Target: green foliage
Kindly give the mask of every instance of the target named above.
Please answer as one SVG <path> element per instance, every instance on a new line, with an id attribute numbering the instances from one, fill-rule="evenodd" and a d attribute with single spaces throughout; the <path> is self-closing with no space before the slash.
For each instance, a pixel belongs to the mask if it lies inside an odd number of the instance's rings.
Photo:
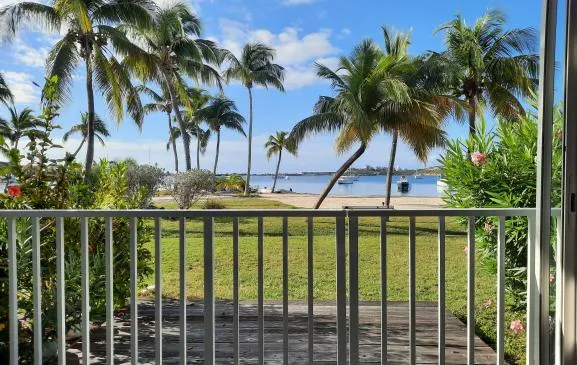
<path id="1" fill-rule="evenodd" d="M 445 152 L 440 161 L 443 166 L 443 179 L 448 185 L 444 200 L 447 206 L 458 208 L 485 207 L 499 208 L 512 207 L 536 207 L 536 159 L 538 126 L 536 112 L 530 111 L 527 115 L 522 117 L 519 123 L 512 124 L 504 120 L 499 120 L 494 131 L 488 130 L 483 120 L 479 126 L 477 134 L 466 140 L 455 140 L 449 143 Z M 506 279 L 507 287 L 519 306 L 523 304 L 526 295 L 527 231 L 527 218 L 514 217 L 506 219 L 506 242 L 505 263 L 507 272 Z M 498 224 L 497 218 L 483 218 L 476 221 L 476 235 L 479 242 L 479 252 L 486 267 L 492 271 L 496 271 L 497 228 Z M 552 169 L 553 173 L 552 202 L 553 206 L 559 206 L 561 201 L 562 163 L 562 116 L 560 107 L 556 107 L 555 113 Z M 480 161 L 474 159 L 480 151 L 486 157 Z"/>
<path id="2" fill-rule="evenodd" d="M 212 199 L 208 199 L 203 205 L 203 209 L 224 209 L 227 207 L 223 203 L 217 200 Z"/>
<path id="3" fill-rule="evenodd" d="M 231 191 L 240 193 L 245 190 L 246 182 L 239 174 L 233 174 L 228 176 L 221 178 L 217 181 L 216 188 L 219 190 Z"/>
<path id="4" fill-rule="evenodd" d="M 198 200 L 209 192 L 214 187 L 215 179 L 214 175 L 209 170 L 197 170 L 199 169 L 180 173 L 175 175 L 171 194 L 176 201 L 180 209 L 188 209 Z"/>
<path id="5" fill-rule="evenodd" d="M 164 170 L 156 166 L 148 165 L 132 165 L 127 168 L 126 174 L 127 173 L 128 182 L 127 191 L 132 194 L 139 192 L 143 195 L 143 199 L 141 209 L 150 206 L 152 202 L 152 198 L 156 193 L 165 175 Z"/>

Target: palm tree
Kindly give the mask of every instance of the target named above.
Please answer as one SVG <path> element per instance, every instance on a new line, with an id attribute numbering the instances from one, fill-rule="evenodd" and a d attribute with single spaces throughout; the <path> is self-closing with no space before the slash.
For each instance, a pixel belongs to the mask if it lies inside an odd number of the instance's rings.
<path id="1" fill-rule="evenodd" d="M 450 86 L 454 95 L 467 102 L 469 109 L 469 135 L 476 134 L 476 116 L 482 113 L 483 107 L 488 106 L 495 115 L 514 121 L 524 114 L 524 108 L 519 98 L 528 97 L 537 85 L 538 57 L 535 51 L 537 43 L 534 28 L 516 28 L 508 30 L 503 29 L 506 22 L 504 14 L 498 11 L 489 11 L 471 26 L 459 15 L 453 20 L 441 26 L 438 31 L 445 32 L 446 51 L 436 55 L 442 58 L 447 67 L 446 74 L 450 76 Z"/>
<path id="2" fill-rule="evenodd" d="M 387 73 L 403 81 L 407 87 L 408 99 L 403 103 L 398 103 L 394 100 L 384 100 L 384 105 L 390 109 L 383 117 L 380 122 L 384 132 L 392 134 L 391 150 L 389 160 L 385 189 L 386 206 L 390 207 L 392 178 L 395 163 L 398 140 L 400 138 L 410 147 L 419 160 L 426 163 L 430 149 L 444 145 L 445 134 L 440 124 L 451 114 L 458 119 L 462 118 L 463 109 L 457 99 L 449 95 L 444 94 L 444 85 L 441 73 L 436 68 L 437 64 L 428 57 L 411 57 L 408 53 L 410 38 L 409 34 L 400 32 L 394 33 L 383 27 L 383 32 L 385 43 L 385 51 L 380 65 L 387 65 Z M 388 67 L 392 63 L 395 67 Z"/>
<path id="3" fill-rule="evenodd" d="M 283 83 L 284 77 L 284 68 L 277 64 L 273 63 L 275 54 L 274 50 L 261 43 L 249 43 L 244 46 L 240 59 L 231 54 L 227 54 L 227 59 L 230 64 L 223 74 L 228 83 L 232 79 L 241 81 L 243 85 L 247 88 L 249 96 L 249 120 L 248 143 L 248 154 L 247 173 L 245 191 L 245 195 L 249 195 L 250 189 L 251 165 L 252 161 L 252 143 L 253 121 L 253 100 L 252 89 L 254 85 L 258 85 L 267 87 L 271 86 L 281 91 L 284 91 Z"/>
<path id="4" fill-rule="evenodd" d="M 172 147 L 174 158 L 175 170 L 178 174 L 179 168 L 178 154 L 176 146 L 176 138 L 173 138 L 172 112 L 173 108 L 171 99 L 168 91 L 163 89 L 161 95 L 152 89 L 143 85 L 141 85 L 136 88 L 141 93 L 146 95 L 153 101 L 143 106 L 145 115 L 154 112 L 162 112 L 166 113 L 168 122 L 169 140 L 168 150 Z"/>
<path id="5" fill-rule="evenodd" d="M 333 70 L 321 64 L 317 64 L 317 75 L 330 82 L 332 88 L 336 93 L 335 97 L 321 96 L 313 109 L 313 115 L 297 123 L 292 130 L 289 137 L 296 145 L 309 135 L 322 132 L 338 132 L 336 143 L 336 149 L 338 153 L 343 153 L 355 145 L 359 146 L 353 153 L 336 172 L 319 198 L 314 207 L 318 209 L 337 181 L 365 151 L 370 141 L 382 128 L 380 122 L 385 114 L 392 110 L 382 101 L 389 100 L 398 103 L 406 102 L 408 96 L 407 87 L 403 82 L 395 77 L 390 77 L 387 68 L 394 67 L 394 63 L 388 65 L 381 64 L 383 53 L 373 41 L 366 40 L 355 46 L 350 57 L 341 57 L 337 70 Z"/>
<path id="6" fill-rule="evenodd" d="M 205 153 L 211 134 L 210 129 L 202 129 L 198 123 L 191 123 L 188 131 L 190 135 L 195 137 L 197 141 L 196 153 L 197 165 L 197 169 L 200 170 L 200 155 Z"/>
<path id="7" fill-rule="evenodd" d="M 278 159 L 275 174 L 274 180 L 271 192 L 274 193 L 278 176 L 281 161 L 282 157 L 282 151 L 285 150 L 290 153 L 294 155 L 296 154 L 296 146 L 288 137 L 289 133 L 282 131 L 277 131 L 275 135 L 270 135 L 267 142 L 266 141 L 265 147 L 267 150 L 267 157 L 269 160 L 271 156 L 278 153 Z"/>
<path id="8" fill-rule="evenodd" d="M 0 102 L 4 103 L 6 105 L 10 105 L 13 101 L 13 96 L 9 88 L 6 83 L 4 78 L 2 74 L 0 72 Z"/>
<path id="9" fill-rule="evenodd" d="M 27 133 L 36 129 L 40 124 L 39 120 L 34 117 L 32 109 L 26 108 L 19 112 L 13 104 L 8 108 L 10 116 L 9 120 L 0 120 L 0 135 L 10 142 L 11 148 L 18 149 L 18 145 L 21 138 L 27 135 Z"/>
<path id="10" fill-rule="evenodd" d="M 84 112 L 81 115 L 81 121 L 77 124 L 72 126 L 63 136 L 63 141 L 66 142 L 68 141 L 70 137 L 76 134 L 80 134 L 82 138 L 81 142 L 77 149 L 71 156 L 75 158 L 84 145 L 88 139 L 89 118 L 88 113 Z M 94 133 L 94 136 L 100 143 L 103 147 L 105 145 L 104 138 L 110 137 L 110 133 L 105 122 L 97 115 L 96 115 L 95 121 L 93 129 Z"/>
<path id="11" fill-rule="evenodd" d="M 142 108 L 137 94 L 132 86 L 129 73 L 122 63 L 117 60 L 115 55 L 136 57 L 144 53 L 131 42 L 124 31 L 114 25 L 127 24 L 143 27 L 150 27 L 152 19 L 151 14 L 154 4 L 151 0 L 104 0 L 100 1 L 86 0 L 65 1 L 53 0 L 50 5 L 34 2 L 22 2 L 0 9 L 0 18 L 8 24 L 8 35 L 13 36 L 21 23 L 33 20 L 35 25 L 39 24 L 53 31 L 65 30 L 63 38 L 54 45 L 47 58 L 47 76 L 58 75 L 57 86 L 62 101 L 68 99 L 74 71 L 80 62 L 85 63 L 88 119 L 87 149 L 85 167 L 88 173 L 91 169 L 94 157 L 94 144 L 96 116 L 94 102 L 94 80 L 104 96 L 109 108 L 118 121 L 123 120 L 123 107 L 125 99 L 128 112 L 139 126 L 142 120 Z"/>
<path id="12" fill-rule="evenodd" d="M 190 143 L 190 137 L 186 132 L 186 125 L 180 108 L 181 104 L 190 108 L 191 104 L 183 77 L 185 75 L 195 80 L 197 84 L 215 84 L 221 86 L 219 72 L 212 66 L 221 63 L 223 51 L 218 48 L 214 42 L 200 38 L 202 28 L 200 20 L 183 1 L 175 1 L 164 7 L 157 8 L 152 27 L 131 27 L 130 32 L 145 49 L 148 53 L 147 58 L 127 56 L 124 61 L 133 71 L 140 78 L 144 81 L 153 81 L 158 83 L 168 92 L 176 119 L 182 135 L 185 155 L 186 171 L 191 170 Z"/>
<path id="13" fill-rule="evenodd" d="M 246 137 L 243 127 L 245 123 L 245 118 L 236 110 L 238 110 L 234 102 L 224 96 L 217 96 L 212 98 L 207 106 L 198 111 L 199 118 L 204 120 L 208 123 L 210 130 L 216 134 L 216 152 L 213 170 L 213 174 L 216 174 L 218 162 L 222 127 L 236 131 Z"/>

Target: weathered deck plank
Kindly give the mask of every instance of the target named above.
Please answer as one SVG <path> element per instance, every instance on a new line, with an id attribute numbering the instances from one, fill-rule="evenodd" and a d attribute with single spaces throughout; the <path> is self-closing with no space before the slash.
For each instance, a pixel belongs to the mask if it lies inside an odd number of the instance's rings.
<path id="1" fill-rule="evenodd" d="M 336 327 L 335 306 L 318 302 L 315 306 L 314 345 L 315 364 L 334 364 L 336 357 Z M 418 303 L 416 319 L 417 364 L 437 364 L 437 307 L 435 303 Z M 406 364 L 409 351 L 408 324 L 408 303 L 390 302 L 388 306 L 388 358 L 390 364 Z M 360 307 L 360 364 L 377 364 L 380 360 L 380 306 L 364 302 Z M 306 364 L 308 360 L 307 305 L 300 303 L 290 303 L 289 308 L 289 356 L 291 364 Z M 242 302 L 240 310 L 240 356 L 243 364 L 252 364 L 258 360 L 257 317 L 256 303 Z M 282 364 L 282 305 L 268 302 L 265 307 L 265 364 Z M 231 364 L 233 359 L 232 332 L 232 304 L 219 302 L 216 307 L 216 356 L 218 364 Z M 179 350 L 178 303 L 166 301 L 163 306 L 163 356 L 165 364 L 174 364 L 179 362 Z M 139 364 L 153 364 L 155 356 L 154 343 L 154 303 L 145 301 L 139 304 Z M 201 364 L 203 360 L 203 305 L 195 302 L 188 306 L 187 336 L 188 350 L 188 364 Z M 464 324 L 447 311 L 446 316 L 446 364 L 466 364 L 466 329 Z M 129 318 L 116 320 L 115 329 L 115 363 L 123 364 L 130 362 L 130 329 Z M 105 328 L 99 328 L 91 334 L 91 364 L 104 364 L 105 348 Z M 495 364 L 495 352 L 479 338 L 475 338 L 476 364 Z M 70 364 L 79 363 L 78 355 L 82 345 L 79 341 L 71 346 L 67 357 Z"/>

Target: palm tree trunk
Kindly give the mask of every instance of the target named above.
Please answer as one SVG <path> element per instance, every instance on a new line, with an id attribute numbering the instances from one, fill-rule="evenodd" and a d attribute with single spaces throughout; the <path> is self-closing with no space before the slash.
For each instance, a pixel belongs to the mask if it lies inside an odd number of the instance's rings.
<path id="1" fill-rule="evenodd" d="M 476 101 L 474 96 L 469 98 L 468 102 L 469 106 L 469 137 L 476 135 Z"/>
<path id="2" fill-rule="evenodd" d="M 86 73 L 86 86 L 88 102 L 88 115 L 87 138 L 87 148 L 85 165 L 86 175 L 90 172 L 93 164 L 94 156 L 94 136 L 95 114 L 94 98 L 93 83 L 92 66 L 91 61 L 90 54 L 85 57 Z"/>
<path id="3" fill-rule="evenodd" d="M 197 131 L 197 148 L 196 152 L 197 166 L 197 170 L 200 170 L 200 146 L 201 140 L 200 131 Z"/>
<path id="4" fill-rule="evenodd" d="M 73 154 L 72 156 L 75 158 L 80 151 L 86 141 L 86 138 L 84 138 L 81 142 L 81 143 L 77 149 Z"/>
<path id="5" fill-rule="evenodd" d="M 386 197 L 385 195 L 386 203 L 386 208 L 390 207 L 391 194 L 392 178 L 394 171 L 394 167 L 396 156 L 396 152 L 398 140 L 398 130 L 394 129 L 393 134 L 390 155 L 389 164 L 387 172 L 386 185 Z"/>
<path id="6" fill-rule="evenodd" d="M 250 192 L 250 183 L 251 171 L 252 149 L 252 143 L 253 121 L 253 102 L 252 91 L 251 87 L 248 87 L 249 99 L 249 123 L 248 146 L 248 160 L 247 173 L 245 191 L 245 196 L 248 196 Z"/>
<path id="7" fill-rule="evenodd" d="M 366 149 L 366 144 L 362 143 L 358 149 L 354 153 L 339 169 L 334 175 L 323 192 L 314 206 L 314 209 L 318 209 L 322 203 L 334 186 L 339 178 L 349 169 L 356 160 L 362 156 Z"/>
<path id="8" fill-rule="evenodd" d="M 280 164 L 281 163 L 282 153 L 282 149 L 280 149 L 279 154 L 278 160 L 276 168 L 275 176 L 272 189 L 271 192 L 274 193 L 278 177 Z"/>
<path id="9" fill-rule="evenodd" d="M 167 84 L 167 89 L 170 95 L 171 101 L 181 132 L 185 155 L 185 159 L 186 171 L 190 171 L 192 169 L 191 165 L 190 146 L 190 137 L 187 132 L 185 126 L 178 104 L 173 86 L 169 78 L 165 74 L 165 81 Z"/>
<path id="10" fill-rule="evenodd" d="M 218 162 L 219 155 L 220 141 L 220 129 L 218 129 L 217 132 L 217 136 L 216 149 L 214 166 L 213 170 L 213 174 L 216 175 Z"/>
<path id="11" fill-rule="evenodd" d="M 179 166 L 178 155 L 176 147 L 176 142 L 174 138 L 171 138 L 172 147 L 174 156 L 175 168 L 176 173 L 180 172 L 179 171 Z M 169 130 L 169 136 L 172 136 L 172 130 L 173 128 L 171 118 L 171 113 L 167 111 Z"/>

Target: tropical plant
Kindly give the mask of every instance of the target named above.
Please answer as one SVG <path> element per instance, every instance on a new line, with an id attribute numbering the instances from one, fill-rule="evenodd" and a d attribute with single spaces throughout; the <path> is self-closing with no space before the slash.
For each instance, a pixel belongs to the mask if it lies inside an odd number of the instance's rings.
<path id="1" fill-rule="evenodd" d="M 175 170 L 178 174 L 179 168 L 178 154 L 176 146 L 176 138 L 173 138 L 172 112 L 173 110 L 172 103 L 169 92 L 164 88 L 162 88 L 162 93 L 158 93 L 154 90 L 144 85 L 140 85 L 136 88 L 140 93 L 145 95 L 151 99 L 151 102 L 143 106 L 144 113 L 145 115 L 153 112 L 161 112 L 166 113 L 168 122 L 169 139 L 169 143 L 167 146 L 167 151 L 172 147 L 174 159 Z"/>
<path id="2" fill-rule="evenodd" d="M 193 170 L 182 173 L 174 174 L 174 181 L 172 187 L 171 194 L 176 201 L 180 209 L 188 209 L 197 201 L 202 197 L 206 195 L 208 191 L 214 187 L 214 183 L 215 181 L 214 176 L 209 170 Z"/>
<path id="3" fill-rule="evenodd" d="M 13 101 L 13 95 L 8 86 L 2 74 L 0 72 L 0 102 L 5 103 L 3 104 L 10 105 Z"/>
<path id="4" fill-rule="evenodd" d="M 221 190 L 238 192 L 239 193 L 244 192 L 246 184 L 245 180 L 239 174 L 233 174 L 222 178 L 218 180 L 216 187 L 217 189 Z"/>
<path id="5" fill-rule="evenodd" d="M 237 110 L 235 102 L 221 95 L 212 98 L 207 106 L 198 111 L 199 118 L 207 122 L 211 131 L 216 133 L 216 151 L 213 172 L 216 175 L 219 156 L 221 137 L 221 132 L 222 128 L 232 129 L 246 137 L 243 127 L 245 123 L 245 119 Z"/>
<path id="6" fill-rule="evenodd" d="M 332 88 L 336 93 L 335 97 L 321 96 L 314 107 L 313 115 L 300 121 L 294 126 L 289 138 L 298 145 L 303 139 L 312 134 L 324 132 L 338 132 L 336 143 L 336 149 L 338 153 L 343 153 L 356 145 L 358 146 L 354 153 L 350 156 L 336 172 L 314 206 L 318 209 L 337 181 L 365 151 L 370 141 L 382 128 L 381 121 L 384 115 L 392 109 L 388 105 L 405 102 L 408 98 L 408 93 L 406 85 L 396 77 L 390 77 L 387 69 L 395 66 L 394 61 L 387 65 L 381 64 L 383 53 L 373 41 L 365 40 L 355 46 L 350 56 L 341 58 L 337 69 L 333 70 L 321 64 L 316 64 L 318 76 L 330 82 Z"/>
<path id="7" fill-rule="evenodd" d="M 76 134 L 80 134 L 82 138 L 81 143 L 72 155 L 75 158 L 84 145 L 88 139 L 89 118 L 88 113 L 84 112 L 81 115 L 81 121 L 77 124 L 73 125 L 63 136 L 63 141 L 66 142 L 68 141 L 70 137 Z M 94 136 L 100 143 L 103 147 L 105 145 L 104 138 L 110 137 L 110 133 L 105 122 L 97 115 L 95 115 L 94 126 L 93 128 L 94 132 Z"/>
<path id="8" fill-rule="evenodd" d="M 137 93 L 132 85 L 128 69 L 115 57 L 130 55 L 136 57 L 143 54 L 142 50 L 131 42 L 124 31 L 115 25 L 128 24 L 141 27 L 150 27 L 152 18 L 151 13 L 154 3 L 148 0 L 104 0 L 100 1 L 84 0 L 67 1 L 53 0 L 50 5 L 33 2 L 20 2 L 6 7 L 0 10 L 0 17 L 8 26 L 9 35 L 13 35 L 22 23 L 33 20 L 35 25 L 41 25 L 53 31 L 65 30 L 62 39 L 56 43 L 47 56 L 47 76 L 57 75 L 58 79 L 59 98 L 62 102 L 68 98 L 74 72 L 79 63 L 84 62 L 86 77 L 88 128 L 87 149 L 85 167 L 88 173 L 93 165 L 96 115 L 94 101 L 93 79 L 103 94 L 111 112 L 119 122 L 123 119 L 125 99 L 128 112 L 139 126 L 142 120 L 142 107 Z"/>
<path id="9" fill-rule="evenodd" d="M 139 208 L 146 208 L 150 206 L 152 202 L 152 199 L 158 190 L 165 175 L 164 170 L 156 166 L 148 165 L 130 164 L 126 164 L 127 167 L 126 172 L 128 182 L 127 185 L 127 191 L 132 195 L 138 192 L 142 193 L 142 206 Z"/>
<path id="10" fill-rule="evenodd" d="M 490 108 L 495 115 L 511 122 L 516 121 L 525 113 L 521 98 L 527 98 L 536 87 L 539 60 L 535 52 L 537 44 L 534 28 L 524 28 L 504 29 L 506 19 L 503 13 L 494 10 L 486 13 L 471 26 L 459 15 L 453 20 L 441 26 L 438 30 L 445 33 L 446 51 L 434 55 L 440 57 L 446 68 L 443 74 L 447 76 L 448 85 L 452 91 L 453 95 L 467 102 L 469 109 L 469 135 L 476 134 L 476 115 L 482 115 L 485 107 Z"/>
<path id="11" fill-rule="evenodd" d="M 136 27 L 130 26 L 130 33 L 147 52 L 147 57 L 143 58 L 138 55 L 125 57 L 124 61 L 138 77 L 145 81 L 157 82 L 168 94 L 182 135 L 185 155 L 185 164 L 187 172 L 192 168 L 190 153 L 190 137 L 187 133 L 183 114 L 180 109 L 181 104 L 191 109 L 191 101 L 183 78 L 184 74 L 200 84 L 209 84 L 221 86 L 221 78 L 219 72 L 213 67 L 221 62 L 223 55 L 223 51 L 217 47 L 214 42 L 200 38 L 202 28 L 200 20 L 183 1 L 174 1 L 163 7 L 158 7 L 155 14 L 152 27 Z"/>
<path id="12" fill-rule="evenodd" d="M 395 163 L 397 146 L 399 138 L 407 144 L 420 161 L 426 163 L 430 149 L 443 145 L 445 138 L 441 125 L 447 116 L 452 115 L 462 119 L 463 110 L 462 106 L 456 98 L 445 94 L 443 79 L 439 75 L 436 62 L 425 56 L 413 57 L 409 55 L 410 35 L 402 32 L 394 33 L 385 27 L 383 31 L 385 46 L 384 54 L 380 63 L 379 68 L 383 67 L 390 76 L 398 78 L 406 85 L 408 93 L 408 99 L 399 104 L 396 100 L 383 100 L 385 107 L 389 109 L 383 116 L 380 122 L 384 132 L 392 134 L 391 149 L 385 187 L 385 206 L 390 207 L 392 178 Z"/>
<path id="13" fill-rule="evenodd" d="M 196 145 L 196 150 L 197 170 L 200 170 L 200 155 L 205 153 L 211 134 L 210 129 L 203 129 L 197 122 L 189 123 L 189 127 L 188 131 L 190 135 L 195 137 L 197 142 Z"/>
<path id="14" fill-rule="evenodd" d="M 248 43 L 243 48 L 240 58 L 236 58 L 233 54 L 229 53 L 227 55 L 229 66 L 224 73 L 225 78 L 228 82 L 232 80 L 239 80 L 247 88 L 249 97 L 249 116 L 248 149 L 247 176 L 245 191 L 245 195 L 249 195 L 250 189 L 250 185 L 252 153 L 253 115 L 253 97 L 252 90 L 255 85 L 259 85 L 267 88 L 271 86 L 281 91 L 284 91 L 283 83 L 284 77 L 284 68 L 277 64 L 273 63 L 275 55 L 274 50 L 261 43 Z"/>
<path id="15" fill-rule="evenodd" d="M 274 193 L 277 181 L 282 155 L 283 149 L 290 153 L 294 155 L 296 154 L 296 146 L 293 141 L 288 138 L 289 133 L 284 131 L 277 131 L 275 135 L 270 135 L 267 142 L 265 143 L 265 147 L 267 150 L 267 158 L 270 159 L 274 154 L 278 154 L 278 158 L 275 173 L 274 180 L 271 192 Z"/>
<path id="16" fill-rule="evenodd" d="M 0 135 L 10 142 L 11 148 L 18 149 L 19 142 L 22 137 L 25 137 L 28 132 L 32 132 L 40 125 L 40 121 L 34 115 L 32 109 L 27 107 L 19 112 L 13 104 L 8 108 L 10 116 L 8 120 L 4 120 L 0 119 Z"/>

